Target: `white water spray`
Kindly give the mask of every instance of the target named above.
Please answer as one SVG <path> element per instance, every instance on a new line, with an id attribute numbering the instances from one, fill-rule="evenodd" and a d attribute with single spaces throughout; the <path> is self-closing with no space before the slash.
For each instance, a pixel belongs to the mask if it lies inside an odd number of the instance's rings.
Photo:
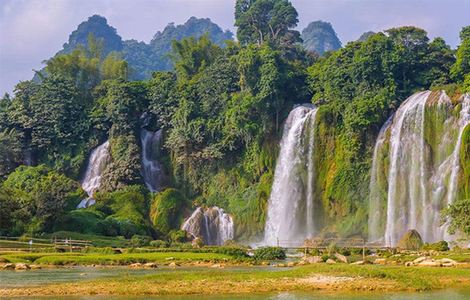
<path id="1" fill-rule="evenodd" d="M 102 174 L 111 159 L 109 150 L 110 146 L 109 141 L 107 141 L 95 149 L 91 153 L 85 174 L 81 183 L 83 190 L 88 194 L 88 198 L 81 201 L 77 208 L 85 208 L 95 204 L 95 200 L 93 198 L 94 193 L 99 189 L 101 182 Z"/>
<path id="2" fill-rule="evenodd" d="M 459 170 L 459 152 L 463 130 L 470 121 L 470 101 L 466 96 L 462 103 L 462 109 L 458 118 L 453 115 L 453 104 L 449 97 L 443 92 L 437 95 L 430 92 L 422 92 L 409 97 L 400 107 L 393 118 L 390 129 L 386 129 L 379 135 L 374 152 L 374 158 L 371 173 L 370 192 L 369 237 L 371 241 L 379 240 L 382 235 L 385 246 L 396 246 L 401 237 L 409 230 L 414 229 L 418 231 L 425 242 L 434 242 L 445 239 L 451 239 L 447 233 L 447 224 L 441 224 L 441 210 L 453 202 L 457 193 L 457 185 Z M 388 154 L 384 154 L 384 147 L 385 142 L 389 142 Z M 385 233 L 382 226 L 385 212 L 386 211 L 386 220 Z M 384 170 L 382 166 L 388 166 L 388 170 Z M 386 210 L 383 206 L 386 197 Z M 390 137 L 384 134 L 389 131 Z"/>
<path id="3" fill-rule="evenodd" d="M 312 104 L 295 107 L 289 115 L 286 121 L 280 145 L 280 152 L 277 162 L 273 185 L 268 204 L 267 219 L 265 227 L 264 245 L 275 245 L 280 241 L 285 241 L 302 243 L 305 239 L 313 236 L 316 232 L 314 221 L 315 205 L 314 197 L 315 171 L 313 160 L 314 150 L 314 129 L 317 110 Z"/>

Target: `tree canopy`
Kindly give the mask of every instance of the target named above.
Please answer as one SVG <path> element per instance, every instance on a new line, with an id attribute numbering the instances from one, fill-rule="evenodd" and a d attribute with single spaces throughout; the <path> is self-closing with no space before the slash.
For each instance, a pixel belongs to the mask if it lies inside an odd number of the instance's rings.
<path id="1" fill-rule="evenodd" d="M 237 0 L 235 7 L 235 26 L 237 26 L 237 38 L 243 44 L 247 44 L 252 43 L 260 45 L 266 42 L 277 44 L 282 44 L 300 41 L 298 32 L 294 33 L 291 29 L 297 25 L 298 21 L 298 13 L 289 0 Z"/>

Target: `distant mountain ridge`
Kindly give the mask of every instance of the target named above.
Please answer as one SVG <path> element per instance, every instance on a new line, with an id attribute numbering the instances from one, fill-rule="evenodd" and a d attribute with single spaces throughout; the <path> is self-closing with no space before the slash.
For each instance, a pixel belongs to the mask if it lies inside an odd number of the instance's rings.
<path id="1" fill-rule="evenodd" d="M 228 30 L 223 30 L 208 18 L 201 18 L 191 17 L 183 24 L 170 23 L 161 31 L 157 31 L 149 43 L 132 39 L 124 41 L 115 28 L 109 25 L 105 17 L 98 15 L 94 15 L 78 25 L 76 30 L 71 33 L 68 40 L 57 54 L 69 53 L 79 46 L 87 47 L 89 34 L 93 34 L 95 38 L 100 39 L 104 42 L 103 57 L 112 52 L 119 52 L 130 67 L 130 80 L 142 80 L 150 78 L 153 71 L 165 71 L 172 70 L 173 66 L 170 55 L 173 40 L 179 40 L 189 37 L 199 37 L 207 33 L 212 42 L 223 47 L 227 40 L 233 40 L 233 33 Z M 331 24 L 323 21 L 316 21 L 310 23 L 302 32 L 303 47 L 308 50 L 322 55 L 326 52 L 341 49 L 341 42 L 338 38 Z"/>
<path id="2" fill-rule="evenodd" d="M 216 24 L 212 22 L 209 18 L 201 18 L 191 17 L 188 21 L 183 24 L 177 25 L 173 23 L 168 24 L 163 30 L 156 33 L 149 44 L 132 39 L 123 41 L 115 28 L 109 25 L 106 18 L 98 15 L 94 15 L 78 25 L 77 29 L 70 34 L 68 41 L 57 54 L 72 52 L 79 45 L 87 47 L 88 43 L 88 37 L 91 33 L 98 39 L 102 39 L 104 43 L 103 57 L 113 51 L 121 53 L 124 59 L 128 62 L 131 69 L 130 77 L 135 80 L 148 79 L 154 71 L 171 70 L 173 66 L 170 58 L 168 54 L 171 50 L 173 40 L 180 40 L 187 37 L 199 37 L 207 33 L 212 41 L 220 46 L 224 46 L 226 40 L 233 40 L 233 33 L 228 30 L 224 31 Z"/>

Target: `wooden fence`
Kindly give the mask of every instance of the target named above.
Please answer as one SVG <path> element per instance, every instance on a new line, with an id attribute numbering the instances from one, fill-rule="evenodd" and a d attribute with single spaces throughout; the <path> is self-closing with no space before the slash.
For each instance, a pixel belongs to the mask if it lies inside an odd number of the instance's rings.
<path id="1" fill-rule="evenodd" d="M 53 248 L 57 251 L 65 252 L 66 251 L 80 251 L 85 248 L 92 246 L 92 242 L 84 240 L 74 240 L 70 238 L 62 239 L 58 239 L 55 237 L 51 239 L 47 239 L 26 237 L 10 237 L 0 236 L 0 250 L 5 251 L 29 251 Z"/>

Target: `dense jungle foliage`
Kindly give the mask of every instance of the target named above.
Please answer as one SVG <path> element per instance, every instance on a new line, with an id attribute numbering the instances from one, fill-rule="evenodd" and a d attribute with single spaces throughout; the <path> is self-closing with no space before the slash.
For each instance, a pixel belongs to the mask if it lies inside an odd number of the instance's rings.
<path id="1" fill-rule="evenodd" d="M 40 234 L 63 230 L 112 236 L 148 235 L 160 239 L 181 241 L 180 224 L 196 205 L 220 206 L 235 218 L 237 240 L 250 240 L 262 236 L 283 121 L 295 104 L 311 102 L 320 107 L 316 128 L 320 150 L 315 160 L 319 172 L 315 190 L 324 207 L 321 213 L 325 234 L 344 236 L 367 235 L 367 201 L 371 153 L 379 129 L 403 100 L 416 91 L 428 89 L 446 89 L 456 94 L 470 92 L 470 26 L 461 31 L 461 43 L 457 50 L 451 49 L 441 37 L 430 41 L 425 31 L 415 27 L 403 27 L 370 34 L 335 51 L 327 52 L 321 57 L 302 47 L 300 33 L 294 30 L 298 22 L 297 12 L 289 0 L 237 0 L 235 18 L 238 42 L 231 40 L 231 34 L 203 26 L 199 31 L 207 34 L 184 38 L 181 32 L 201 22 L 192 17 L 183 27 L 170 25 L 149 44 L 159 54 L 147 55 L 148 45 L 133 41 L 122 42 L 121 38 L 104 39 L 102 35 L 117 35 L 101 16 L 90 17 L 94 26 L 80 25 L 62 51 L 48 61 L 35 80 L 21 82 L 15 87 L 14 96 L 5 95 L 0 102 L 0 235 Z M 163 163 L 170 177 L 166 189 L 158 193 L 147 192 L 142 180 L 140 133 L 142 126 L 151 130 L 164 129 Z M 100 190 L 94 196 L 98 204 L 86 209 L 74 209 L 86 196 L 79 183 L 85 169 L 90 151 L 110 139 L 112 160 L 105 170 Z M 468 210 L 468 200 L 465 205 L 458 203 L 449 213 L 459 221 Z M 156 59 L 166 48 L 171 40 L 171 63 Z M 456 229 L 470 232 L 468 222 L 458 221 Z M 149 123 L 143 124 L 140 118 L 144 112 L 151 116 Z M 148 80 L 132 81 L 144 78 L 147 70 L 156 70 Z"/>

